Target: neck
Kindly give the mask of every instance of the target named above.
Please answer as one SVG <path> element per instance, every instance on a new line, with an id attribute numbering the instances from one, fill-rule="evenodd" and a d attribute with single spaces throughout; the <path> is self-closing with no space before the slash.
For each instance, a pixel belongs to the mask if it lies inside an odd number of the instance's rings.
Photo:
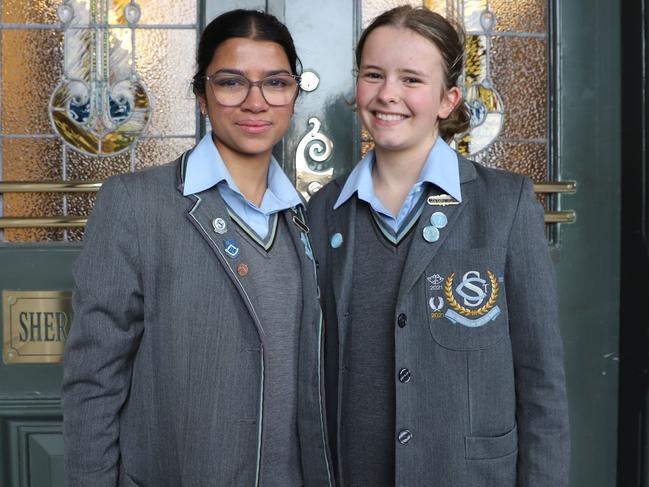
<path id="1" fill-rule="evenodd" d="M 416 183 L 426 162 L 428 156 L 433 144 L 420 146 L 404 151 L 391 151 L 380 148 L 375 148 L 375 163 L 373 167 L 372 176 L 374 192 L 383 205 L 396 217 L 411 189 Z"/>
<path id="2" fill-rule="evenodd" d="M 230 175 L 245 198 L 259 208 L 267 188 L 268 173 L 270 164 L 271 151 L 260 154 L 246 155 L 236 152 L 232 150 L 214 138 L 214 142 L 219 152 Z"/>

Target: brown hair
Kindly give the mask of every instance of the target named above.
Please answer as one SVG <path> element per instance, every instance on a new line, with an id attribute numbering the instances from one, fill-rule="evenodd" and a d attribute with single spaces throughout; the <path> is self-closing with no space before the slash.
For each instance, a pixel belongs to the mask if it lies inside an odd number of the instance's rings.
<path id="1" fill-rule="evenodd" d="M 361 58 L 364 45 L 370 33 L 379 27 L 390 26 L 409 29 L 429 40 L 439 49 L 443 60 L 445 88 L 449 89 L 457 85 L 463 68 L 464 52 L 464 33 L 461 27 L 429 9 L 404 5 L 389 10 L 376 17 L 362 33 L 358 42 L 355 54 L 357 68 L 360 68 Z M 468 131 L 470 118 L 466 105 L 461 100 L 448 117 L 439 121 L 439 134 L 447 142 L 457 134 Z"/>

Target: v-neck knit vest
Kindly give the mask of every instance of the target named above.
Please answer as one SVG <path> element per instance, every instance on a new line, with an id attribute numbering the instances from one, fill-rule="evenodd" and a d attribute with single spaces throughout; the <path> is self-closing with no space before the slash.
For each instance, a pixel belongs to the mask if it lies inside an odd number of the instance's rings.
<path id="1" fill-rule="evenodd" d="M 261 482 L 261 486 L 299 487 L 303 485 L 299 441 L 297 431 L 297 385 L 298 345 L 302 307 L 302 279 L 296 245 L 302 246 L 302 242 L 294 242 L 287 226 L 294 224 L 287 222 L 289 210 L 280 214 L 275 240 L 267 252 L 240 228 L 236 227 L 237 241 L 240 251 L 234 266 L 246 264 L 248 273 L 240 279 L 254 306 L 264 331 L 263 341 L 265 370 L 264 375 Z"/>
<path id="2" fill-rule="evenodd" d="M 342 471 L 345 487 L 368 486 L 377 487 L 394 485 L 395 459 L 395 361 L 394 316 L 399 285 L 408 250 L 414 231 L 409 232 L 397 246 L 388 241 L 378 228 L 372 218 L 369 207 L 365 202 L 359 201 L 356 221 L 351 316 L 347 339 L 347 369 L 342 401 L 343 424 L 341 433 Z"/>

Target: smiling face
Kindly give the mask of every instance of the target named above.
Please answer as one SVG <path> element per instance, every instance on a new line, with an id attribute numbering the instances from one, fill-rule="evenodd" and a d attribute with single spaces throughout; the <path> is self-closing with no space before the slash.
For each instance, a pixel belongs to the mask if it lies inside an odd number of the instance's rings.
<path id="1" fill-rule="evenodd" d="M 374 139 L 377 154 L 383 151 L 406 151 L 430 149 L 437 137 L 439 120 L 448 117 L 460 99 L 460 91 L 456 86 L 446 90 L 443 62 L 439 49 L 429 40 L 409 29 L 382 25 L 369 34 L 362 50 L 357 85 L 356 101 L 361 120 Z"/>
<path id="2" fill-rule="evenodd" d="M 212 89 L 206 80 L 205 95 L 198 97 L 202 112 L 208 115 L 214 136 L 215 143 L 225 161 L 250 157 L 262 157 L 270 159 L 273 147 L 283 136 L 288 128 L 293 110 L 293 104 L 278 107 L 269 105 L 264 99 L 259 87 L 252 87 L 247 97 L 239 106 L 231 107 L 222 106 L 216 101 Z M 275 74 L 292 74 L 288 58 L 280 43 L 235 37 L 222 42 L 214 53 L 213 59 L 206 71 L 209 76 L 218 73 L 241 74 L 253 82 Z"/>

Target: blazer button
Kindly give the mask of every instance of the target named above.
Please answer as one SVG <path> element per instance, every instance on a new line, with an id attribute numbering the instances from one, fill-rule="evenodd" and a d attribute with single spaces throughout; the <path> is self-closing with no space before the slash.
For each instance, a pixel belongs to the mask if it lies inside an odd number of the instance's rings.
<path id="1" fill-rule="evenodd" d="M 403 445 L 407 444 L 411 439 L 412 438 L 412 434 L 409 430 L 405 429 L 401 431 L 400 430 L 398 437 L 399 442 Z"/>
<path id="2" fill-rule="evenodd" d="M 402 368 L 399 372 L 399 381 L 402 383 L 408 383 L 411 379 L 411 372 L 406 368 Z"/>
<path id="3" fill-rule="evenodd" d="M 399 313 L 397 320 L 398 326 L 402 328 L 406 326 L 407 322 L 407 318 L 406 314 L 402 313 L 400 315 Z"/>

